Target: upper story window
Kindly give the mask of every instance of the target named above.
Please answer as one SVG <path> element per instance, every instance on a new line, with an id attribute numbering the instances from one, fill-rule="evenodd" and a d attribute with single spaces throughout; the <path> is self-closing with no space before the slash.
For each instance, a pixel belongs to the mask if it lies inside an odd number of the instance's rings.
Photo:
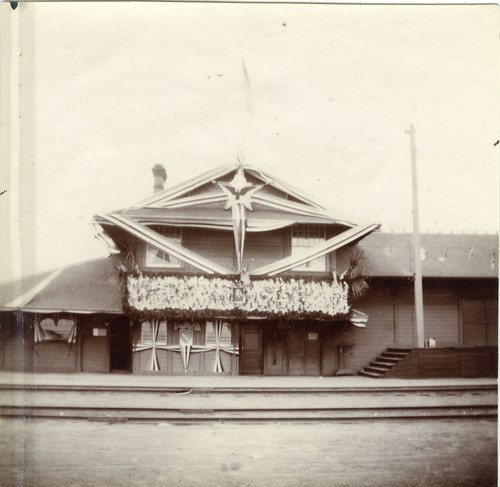
<path id="1" fill-rule="evenodd" d="M 159 249 L 152 245 L 147 244 L 146 253 L 146 267 L 169 268 L 180 268 L 182 264 L 181 260 L 164 251 Z M 175 227 L 165 227 L 161 226 L 152 228 L 154 230 L 159 233 L 170 242 L 181 245 L 182 237 L 182 229 Z"/>
<path id="2" fill-rule="evenodd" d="M 303 225 L 292 227 L 291 256 L 298 256 L 304 253 L 309 249 L 325 241 L 326 239 L 326 230 L 325 226 L 319 225 Z M 304 264 L 293 269 L 299 271 L 309 271 L 326 272 L 326 255 L 312 260 Z"/>

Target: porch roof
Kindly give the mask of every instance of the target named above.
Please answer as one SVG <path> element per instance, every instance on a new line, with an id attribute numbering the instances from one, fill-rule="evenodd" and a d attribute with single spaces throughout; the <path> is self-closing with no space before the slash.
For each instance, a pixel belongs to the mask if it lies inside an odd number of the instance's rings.
<path id="1" fill-rule="evenodd" d="M 7 310 L 21 309 L 28 312 L 48 312 L 105 313 L 124 313 L 120 289 L 120 278 L 118 272 L 118 259 L 115 255 L 110 257 L 81 263 L 69 266 L 51 273 L 45 273 L 6 283 L 0 286 L 0 310 Z"/>

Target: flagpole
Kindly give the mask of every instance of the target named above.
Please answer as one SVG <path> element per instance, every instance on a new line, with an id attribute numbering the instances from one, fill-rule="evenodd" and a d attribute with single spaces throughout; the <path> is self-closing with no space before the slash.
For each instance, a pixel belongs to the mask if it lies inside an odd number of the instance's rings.
<path id="1" fill-rule="evenodd" d="M 418 200 L 417 169 L 416 159 L 417 151 L 415 141 L 415 129 L 412 123 L 410 128 L 407 132 L 410 137 L 411 165 L 412 169 L 412 203 L 413 225 L 412 243 L 414 259 L 414 271 L 415 269 L 414 282 L 415 309 L 417 340 L 417 345 L 420 349 L 424 347 L 424 323 L 423 300 L 422 272 L 421 249 L 419 223 Z"/>

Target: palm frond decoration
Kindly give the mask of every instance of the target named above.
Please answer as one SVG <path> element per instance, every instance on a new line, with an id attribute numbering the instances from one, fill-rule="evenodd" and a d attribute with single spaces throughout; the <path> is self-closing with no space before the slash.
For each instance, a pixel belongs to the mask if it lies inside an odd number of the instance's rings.
<path id="1" fill-rule="evenodd" d="M 351 295 L 353 299 L 359 299 L 366 293 L 369 288 L 368 281 L 369 276 L 366 272 L 363 263 L 365 259 L 365 255 L 363 251 L 357 248 L 351 255 L 349 268 L 343 273 L 343 280 L 348 284 Z"/>
<path id="2" fill-rule="evenodd" d="M 137 266 L 137 262 L 135 254 L 135 243 L 133 239 L 132 238 L 128 238 L 125 245 L 126 245 L 124 254 L 126 267 L 131 270 L 136 268 Z"/>

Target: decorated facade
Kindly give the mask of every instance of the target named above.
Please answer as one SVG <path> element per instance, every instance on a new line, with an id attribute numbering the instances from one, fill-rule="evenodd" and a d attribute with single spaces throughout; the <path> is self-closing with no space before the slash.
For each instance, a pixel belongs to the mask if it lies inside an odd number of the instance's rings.
<path id="1" fill-rule="evenodd" d="M 331 212 L 298 190 L 250 165 L 225 165 L 170 189 L 163 189 L 166 173 L 162 166 L 154 166 L 155 194 L 139 204 L 94 218 L 97 235 L 112 251 L 109 257 L 2 286 L 1 369 L 49 372 L 124 372 L 144 374 L 242 374 L 330 376 L 363 372 L 377 376 L 377 369 L 391 368 L 375 358 L 389 348 L 415 349 L 410 241 L 406 234 L 380 234 L 378 224 L 359 225 L 334 217 Z M 497 240 L 495 236 L 423 236 L 424 300 L 427 345 L 456 361 L 454 372 L 448 367 L 442 374 L 489 375 L 495 373 L 493 363 L 485 366 L 497 344 Z M 411 373 L 421 375 L 432 352 L 427 354 Z"/>

